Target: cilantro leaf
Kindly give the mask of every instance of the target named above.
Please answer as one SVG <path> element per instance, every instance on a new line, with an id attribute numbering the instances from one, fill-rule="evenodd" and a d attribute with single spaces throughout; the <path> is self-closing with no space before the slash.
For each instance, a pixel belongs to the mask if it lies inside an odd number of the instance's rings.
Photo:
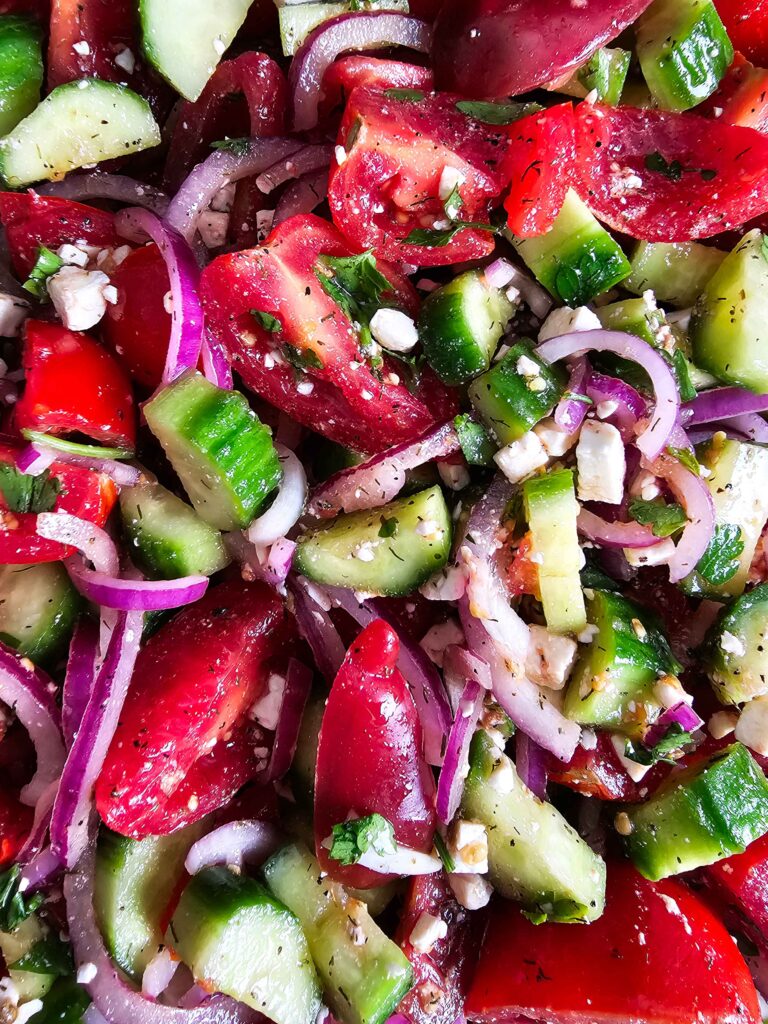
<path id="1" fill-rule="evenodd" d="M 661 538 L 668 538 L 685 526 L 688 521 L 686 514 L 682 506 L 676 503 L 665 504 L 661 502 L 636 499 L 629 504 L 629 514 L 638 523 L 651 526 L 654 536 Z"/>
<path id="2" fill-rule="evenodd" d="M 40 246 L 35 264 L 30 273 L 28 278 L 22 287 L 36 298 L 43 302 L 48 300 L 48 291 L 47 286 L 49 278 L 58 272 L 64 265 L 64 261 L 57 255 L 45 246 Z"/>
<path id="3" fill-rule="evenodd" d="M 19 884 L 21 869 L 19 865 L 15 865 L 6 871 L 0 874 L 0 931 L 7 932 L 12 932 L 43 903 L 43 893 L 35 893 L 27 901 L 19 890 Z"/>
<path id="4" fill-rule="evenodd" d="M 683 168 L 679 161 L 675 160 L 668 162 L 659 151 L 648 154 L 645 158 L 644 165 L 647 170 L 658 172 L 670 180 L 675 182 L 680 181 L 683 172 Z"/>
<path id="5" fill-rule="evenodd" d="M 346 866 L 356 863 L 367 850 L 371 849 L 381 856 L 397 852 L 393 826 L 387 819 L 376 813 L 362 818 L 349 820 L 333 826 L 332 833 L 333 842 L 330 851 L 330 856 Z"/>
<path id="6" fill-rule="evenodd" d="M 390 99 L 415 103 L 422 101 L 425 97 L 425 93 L 421 90 L 405 88 L 389 88 L 384 90 L 384 95 Z"/>
<path id="7" fill-rule="evenodd" d="M 696 567 L 696 572 L 707 582 L 712 585 L 717 586 L 724 584 L 734 576 L 739 567 L 739 559 L 744 549 L 744 542 L 741 529 L 738 525 L 730 523 L 721 523 L 716 525 L 713 536 L 704 554 Z"/>
<path id="8" fill-rule="evenodd" d="M 59 939 L 57 935 L 51 934 L 34 943 L 26 953 L 8 967 L 14 970 L 22 970 L 32 973 L 43 974 L 64 977 L 73 973 L 73 961 L 70 947 Z"/>
<path id="9" fill-rule="evenodd" d="M 251 308 L 250 313 L 255 318 L 262 328 L 272 333 L 280 333 L 282 330 L 282 325 L 279 319 L 271 314 Z"/>
<path id="10" fill-rule="evenodd" d="M 524 117 L 540 111 L 544 108 L 537 103 L 501 103 L 461 100 L 456 103 L 457 110 L 486 124 L 502 126 L 511 124 Z"/>
<path id="11" fill-rule="evenodd" d="M 458 414 L 453 421 L 465 459 L 471 465 L 492 466 L 496 447 L 493 442 L 485 427 L 475 421 L 467 414 Z"/>
<path id="12" fill-rule="evenodd" d="M 309 368 L 322 369 L 324 365 L 322 361 L 315 351 L 310 349 L 306 350 L 301 350 L 287 342 L 282 349 L 284 355 L 289 364 L 297 370 L 304 372 Z"/>
<path id="13" fill-rule="evenodd" d="M 441 834 L 437 830 L 434 835 L 434 845 L 440 859 L 446 872 L 450 873 L 455 871 L 456 865 Z"/>
<path id="14" fill-rule="evenodd" d="M 668 454 L 674 458 L 689 470 L 697 476 L 701 475 L 700 470 L 700 466 L 694 453 L 688 449 L 669 446 L 666 450 Z"/>
<path id="15" fill-rule="evenodd" d="M 237 156 L 244 156 L 249 152 L 251 144 L 250 138 L 245 137 L 241 138 L 226 138 L 223 140 L 212 142 L 209 147 L 218 151 L 230 152 Z"/>
<path id="16" fill-rule="evenodd" d="M 641 744 L 636 744 L 630 739 L 626 740 L 625 755 L 628 759 L 645 766 L 651 766 L 661 762 L 670 763 L 675 763 L 675 758 L 669 756 L 680 750 L 687 744 L 692 743 L 692 734 L 684 729 L 679 723 L 674 722 L 665 735 L 654 747 L 648 748 Z"/>
<path id="17" fill-rule="evenodd" d="M 375 313 L 382 305 L 382 295 L 392 291 L 392 284 L 378 269 L 374 254 L 369 250 L 359 255 L 347 257 L 334 257 L 327 255 L 321 255 L 315 273 L 322 288 L 342 310 L 349 319 L 366 327 Z"/>
<path id="18" fill-rule="evenodd" d="M 444 203 L 444 211 L 447 218 L 455 222 L 461 209 L 464 205 L 464 201 L 461 196 L 459 190 L 458 182 L 453 188 Z"/>
<path id="19" fill-rule="evenodd" d="M 10 511 L 20 513 L 38 513 L 51 511 L 61 490 L 61 484 L 58 478 L 51 476 L 50 471 L 46 469 L 40 475 L 34 476 L 22 473 L 14 466 L 0 462 L 0 490 Z"/>
<path id="20" fill-rule="evenodd" d="M 381 538 L 390 538 L 396 536 L 399 528 L 399 520 L 395 517 L 390 517 L 382 516 L 380 528 L 377 535 Z"/>
<path id="21" fill-rule="evenodd" d="M 447 246 L 460 231 L 470 229 L 494 233 L 498 230 L 494 225 L 482 222 L 475 222 L 468 221 L 453 223 L 450 228 L 437 230 L 433 229 L 413 229 L 402 243 L 408 245 L 420 245 L 432 248 L 441 248 Z"/>
<path id="22" fill-rule="evenodd" d="M 671 364 L 675 378 L 677 383 L 681 401 L 686 402 L 691 401 L 697 397 L 697 392 L 691 380 L 689 365 L 683 352 L 681 349 L 675 348 L 671 354 L 666 352 L 662 349 L 659 350 L 662 355 L 666 357 Z"/>

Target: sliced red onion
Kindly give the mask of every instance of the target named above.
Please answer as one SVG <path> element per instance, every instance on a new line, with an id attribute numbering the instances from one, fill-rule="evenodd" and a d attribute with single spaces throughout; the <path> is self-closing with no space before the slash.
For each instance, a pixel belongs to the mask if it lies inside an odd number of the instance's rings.
<path id="1" fill-rule="evenodd" d="M 51 449 L 46 449 L 38 445 L 28 444 L 19 453 L 16 459 L 16 467 L 20 472 L 32 476 L 38 476 L 51 466 L 58 458 L 57 453 Z"/>
<path id="2" fill-rule="evenodd" d="M 554 414 L 554 420 L 561 429 L 570 434 L 575 433 L 581 426 L 591 404 L 587 399 L 586 387 L 590 373 L 590 367 L 585 357 L 579 357 L 572 364 L 565 394 L 556 407 Z"/>
<path id="3" fill-rule="evenodd" d="M 325 591 L 334 605 L 345 611 L 363 628 L 376 619 L 383 619 L 397 632 L 400 642 L 400 652 L 397 665 L 412 692 L 422 727 L 424 742 L 424 756 L 428 763 L 439 767 L 443 762 L 444 745 L 452 724 L 452 714 L 445 687 L 435 667 L 423 649 L 402 631 L 389 614 L 385 606 L 374 598 L 360 602 L 352 592 L 343 588 L 327 587 Z"/>
<path id="4" fill-rule="evenodd" d="M 219 191 L 226 185 L 260 173 L 303 147 L 299 141 L 280 138 L 252 139 L 245 153 L 238 153 L 228 150 L 217 150 L 194 168 L 185 181 L 172 201 L 166 217 L 166 222 L 191 244 L 196 232 L 199 219 Z"/>
<path id="5" fill-rule="evenodd" d="M 185 869 L 189 875 L 195 875 L 209 866 L 222 865 L 254 869 L 259 867 L 284 841 L 281 831 L 272 823 L 249 819 L 229 822 L 213 830 L 194 843 L 190 849 L 185 861 Z"/>
<path id="6" fill-rule="evenodd" d="M 451 676 L 456 684 L 463 678 L 464 686 L 455 717 L 448 737 L 444 762 L 440 772 L 436 798 L 436 810 L 438 818 L 444 825 L 450 823 L 459 808 L 468 767 L 469 747 L 481 713 L 486 690 L 475 678 L 466 676 L 462 666 L 455 663 L 451 653 L 458 648 L 450 647 L 445 651 L 444 670 L 446 677 Z"/>
<path id="7" fill-rule="evenodd" d="M 519 730 L 515 736 L 515 763 L 517 772 L 525 786 L 541 800 L 547 800 L 547 779 L 546 754 L 544 750 L 524 733 Z"/>
<path id="8" fill-rule="evenodd" d="M 389 449 L 356 466 L 341 470 L 315 489 L 309 502 L 308 511 L 311 515 L 323 518 L 332 517 L 340 513 L 375 508 L 387 503 L 399 494 L 406 482 L 406 471 L 455 453 L 460 450 L 459 438 L 451 421 L 427 431 L 416 442 L 407 442 Z"/>
<path id="9" fill-rule="evenodd" d="M 670 456 L 665 456 L 645 467 L 657 476 L 665 480 L 673 494 L 683 507 L 689 520 L 678 541 L 674 553 L 668 563 L 671 582 L 676 583 L 693 571 L 709 545 L 715 530 L 715 511 L 712 496 L 704 479 Z"/>
<path id="10" fill-rule="evenodd" d="M 311 649 L 316 666 L 328 683 L 332 683 L 345 657 L 346 649 L 329 615 L 330 600 L 320 603 L 321 599 L 319 592 L 317 598 L 311 595 L 317 590 L 313 585 L 299 576 L 289 581 L 289 588 L 292 596 L 294 613 L 300 633 Z"/>
<path id="11" fill-rule="evenodd" d="M 20 797 L 23 804 L 35 806 L 52 784 L 59 778 L 64 764 L 65 754 L 60 728 L 60 715 L 54 699 L 56 686 L 47 674 L 4 644 L 0 642 L 0 700 L 13 711 L 29 735 L 36 752 L 36 769 L 33 778 L 22 788 Z"/>
<path id="12" fill-rule="evenodd" d="M 167 947 L 163 947 L 158 952 L 149 962 L 145 968 L 142 977 L 142 993 L 147 996 L 156 999 L 167 989 L 181 964 L 181 960 L 175 959 Z"/>
<path id="13" fill-rule="evenodd" d="M 95 199 L 106 199 L 147 209 L 159 216 L 164 216 L 170 202 L 169 197 L 161 191 L 149 185 L 126 176 L 97 171 L 78 174 L 69 174 L 62 180 L 37 186 L 35 190 L 40 194 L 73 201 L 84 202 Z"/>
<path id="14" fill-rule="evenodd" d="M 112 1024 L 256 1024 L 261 1018 L 255 1011 L 223 995 L 214 995 L 193 1009 L 185 1009 L 164 1005 L 149 999 L 130 986 L 114 965 L 106 949 L 96 919 L 94 908 L 95 847 L 91 845 L 84 854 L 76 870 L 65 876 L 63 886 L 71 942 L 77 966 L 92 964 L 96 969 L 91 980 L 84 983 L 96 1009 Z"/>
<path id="15" fill-rule="evenodd" d="M 756 413 L 745 413 L 740 415 L 731 417 L 724 423 L 724 427 L 734 429 L 750 440 L 763 444 L 768 444 L 768 422 L 760 415 Z"/>
<path id="16" fill-rule="evenodd" d="M 651 748 L 661 741 L 667 734 L 673 725 L 677 725 L 687 732 L 694 732 L 703 727 L 704 722 L 687 702 L 683 701 L 671 708 L 664 711 L 647 732 L 643 741 L 645 746 Z"/>
<path id="17" fill-rule="evenodd" d="M 690 414 L 687 425 L 707 423 L 727 419 L 748 413 L 768 412 L 768 394 L 756 394 L 739 387 L 717 387 L 700 393 L 696 398 L 683 406 L 683 411 Z"/>
<path id="18" fill-rule="evenodd" d="M 16 857 L 18 863 L 24 865 L 32 862 L 42 853 L 49 830 L 53 805 L 58 788 L 59 780 L 55 780 L 49 783 L 36 802 L 32 827 L 25 841 Z"/>
<path id="19" fill-rule="evenodd" d="M 297 179 L 305 174 L 314 173 L 329 168 L 334 152 L 332 145 L 307 145 L 288 157 L 280 160 L 256 177 L 255 184 L 262 193 L 269 194 L 281 185 L 288 181 Z"/>
<path id="20" fill-rule="evenodd" d="M 40 513 L 37 517 L 36 529 L 39 536 L 77 549 L 90 560 L 98 572 L 111 576 L 117 576 L 119 569 L 119 559 L 116 547 L 112 539 L 105 530 L 94 524 L 65 513 Z"/>
<path id="21" fill-rule="evenodd" d="M 296 546 L 296 542 L 281 538 L 270 547 L 252 544 L 243 533 L 234 532 L 224 535 L 225 546 L 234 560 L 241 564 L 244 578 L 261 580 L 278 589 L 283 588 L 291 568 Z"/>
<path id="22" fill-rule="evenodd" d="M 595 543 L 614 548 L 649 548 L 659 543 L 659 538 L 654 535 L 651 528 L 636 522 L 608 522 L 586 508 L 581 508 L 577 521 L 577 526 L 579 533 Z"/>
<path id="23" fill-rule="evenodd" d="M 267 511 L 253 521 L 245 532 L 249 541 L 255 544 L 269 545 L 285 537 L 303 513 L 307 492 L 307 478 L 302 464 L 295 454 L 279 443 L 275 445 L 283 472 L 283 478 L 276 496 Z"/>
<path id="24" fill-rule="evenodd" d="M 99 629 L 94 621 L 82 615 L 75 628 L 70 645 L 62 694 L 62 729 L 67 749 L 70 749 L 78 730 L 93 687 L 99 648 Z"/>
<path id="25" fill-rule="evenodd" d="M 34 892 L 46 886 L 61 869 L 61 861 L 48 845 L 38 853 L 23 867 L 20 877 L 19 887 L 22 892 Z"/>
<path id="26" fill-rule="evenodd" d="M 162 380 L 163 385 L 170 383 L 183 371 L 197 366 L 203 341 L 203 313 L 198 294 L 199 282 L 199 269 L 188 243 L 167 221 L 162 221 L 149 211 L 136 208 L 119 211 L 115 218 L 115 227 L 120 234 L 134 241 L 144 241 L 147 237 L 157 244 L 169 274 L 172 305 L 170 338 Z"/>
<path id="27" fill-rule="evenodd" d="M 307 131 L 318 123 L 318 107 L 323 79 L 327 69 L 341 54 L 351 51 L 364 51 L 393 46 L 402 46 L 424 53 L 430 52 L 432 29 L 427 23 L 407 15 L 379 11 L 342 14 L 325 21 L 310 33 L 295 55 L 290 67 L 289 82 L 293 97 L 294 115 L 294 130 Z"/>
<path id="28" fill-rule="evenodd" d="M 608 351 L 639 364 L 650 377 L 655 396 L 655 406 L 646 426 L 637 434 L 636 445 L 646 458 L 654 459 L 663 451 L 676 424 L 680 405 L 677 385 L 671 370 L 662 357 L 647 343 L 635 336 L 616 331 L 595 330 L 573 333 L 550 339 L 539 345 L 535 351 L 539 357 L 551 363 L 576 355 L 585 354 L 590 351 Z"/>
<path id="29" fill-rule="evenodd" d="M 231 368 L 222 347 L 212 336 L 209 331 L 205 333 L 202 344 L 202 361 L 204 374 L 209 381 L 218 387 L 227 390 L 233 390 L 233 378 Z"/>
<path id="30" fill-rule="evenodd" d="M 21 471 L 30 475 L 38 475 L 56 461 L 85 468 L 109 476 L 119 488 L 135 486 L 139 481 L 141 474 L 137 468 L 112 459 L 86 457 L 51 448 L 36 441 L 27 445 L 18 456 L 17 466 Z"/>
<path id="31" fill-rule="evenodd" d="M 65 566 L 75 587 L 90 601 L 100 606 L 125 611 L 157 611 L 182 607 L 201 599 L 209 584 L 208 576 L 196 575 L 169 580 L 152 581 L 124 579 L 91 570 L 84 566 L 81 559 L 73 557 L 65 560 Z"/>
<path id="32" fill-rule="evenodd" d="M 303 175 L 295 182 L 289 185 L 283 192 L 276 205 L 273 223 L 273 228 L 294 216 L 311 212 L 324 201 L 327 196 L 329 174 L 327 168 L 322 171 Z"/>
<path id="33" fill-rule="evenodd" d="M 617 378 L 604 375 L 593 371 L 587 383 L 586 392 L 589 398 L 597 405 L 610 402 L 616 405 L 615 411 L 604 418 L 615 425 L 620 432 L 626 444 L 635 439 L 637 421 L 646 415 L 647 410 L 645 401 L 635 388 Z"/>
<path id="34" fill-rule="evenodd" d="M 61 776 L 61 783 L 54 807 L 51 828 L 51 846 L 69 870 L 73 870 L 88 846 L 91 815 L 92 788 L 100 771 L 118 722 L 133 671 L 141 640 L 143 614 L 138 611 L 119 615 L 108 645 L 104 661 L 95 679 L 92 692 L 84 712 L 80 728 L 74 740 Z"/>
<path id="35" fill-rule="evenodd" d="M 551 310 L 554 304 L 553 300 L 549 293 L 530 276 L 518 267 L 508 263 L 513 272 L 507 283 L 507 289 L 511 288 L 517 291 L 524 302 L 538 320 L 543 321 Z"/>
<path id="36" fill-rule="evenodd" d="M 489 286 L 500 290 L 508 286 L 512 281 L 515 276 L 516 268 L 507 260 L 503 258 L 498 258 L 488 265 L 484 271 L 484 276 Z"/>
<path id="37" fill-rule="evenodd" d="M 313 673 L 306 665 L 294 658 L 290 657 L 278 720 L 273 741 L 271 755 L 266 777 L 270 781 L 282 778 L 290 768 L 296 751 L 303 715 L 312 688 Z"/>

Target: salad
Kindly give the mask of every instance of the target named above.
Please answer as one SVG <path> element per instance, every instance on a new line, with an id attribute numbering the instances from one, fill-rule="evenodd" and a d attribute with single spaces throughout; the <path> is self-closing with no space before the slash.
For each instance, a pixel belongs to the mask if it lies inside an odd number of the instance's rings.
<path id="1" fill-rule="evenodd" d="M 768 1015 L 768 7 L 754 0 L 191 0 L 0 0 L 0 1024 L 760 1024 Z"/>

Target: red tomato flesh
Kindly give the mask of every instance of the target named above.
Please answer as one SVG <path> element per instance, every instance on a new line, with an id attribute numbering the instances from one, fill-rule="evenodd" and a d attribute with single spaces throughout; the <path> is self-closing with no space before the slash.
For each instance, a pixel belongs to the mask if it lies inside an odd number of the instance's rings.
<path id="1" fill-rule="evenodd" d="M 768 0 L 715 0 L 715 6 L 724 24 L 734 48 L 756 63 L 768 66 Z"/>

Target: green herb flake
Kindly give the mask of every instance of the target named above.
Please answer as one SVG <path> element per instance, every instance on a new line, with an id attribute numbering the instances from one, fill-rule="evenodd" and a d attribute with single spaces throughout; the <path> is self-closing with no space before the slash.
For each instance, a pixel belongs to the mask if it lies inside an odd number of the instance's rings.
<path id="1" fill-rule="evenodd" d="M 46 469 L 40 475 L 34 476 L 22 473 L 14 466 L 0 462 L 0 490 L 9 511 L 19 513 L 39 513 L 52 511 L 61 489 L 60 479 L 51 476 L 50 471 Z"/>
<path id="2" fill-rule="evenodd" d="M 21 870 L 20 865 L 15 865 L 6 871 L 0 874 L 0 931 L 7 932 L 12 932 L 43 903 L 43 893 L 35 893 L 27 901 L 19 890 L 19 885 Z"/>
<path id="3" fill-rule="evenodd" d="M 282 349 L 285 358 L 294 369 L 303 372 L 310 368 L 317 369 L 322 369 L 324 365 L 322 361 L 315 351 L 311 349 L 301 350 L 287 342 Z"/>
<path id="4" fill-rule="evenodd" d="M 466 115 L 486 124 L 501 126 L 512 124 L 522 118 L 541 111 L 543 107 L 536 103 L 501 103 L 461 100 L 456 103 L 457 109 Z"/>
<path id="5" fill-rule="evenodd" d="M 661 174 L 670 180 L 676 182 L 680 181 L 683 172 L 683 168 L 679 161 L 675 160 L 668 162 L 659 151 L 646 155 L 644 163 L 647 170 L 653 171 Z"/>
<path id="6" fill-rule="evenodd" d="M 228 138 L 210 143 L 210 148 L 219 151 L 229 152 L 241 157 L 247 155 L 251 146 L 251 139 L 246 136 L 241 138 Z"/>
<path id="7" fill-rule="evenodd" d="M 684 527 L 688 521 L 686 514 L 682 506 L 676 503 L 665 504 L 659 501 L 649 501 L 641 499 L 634 499 L 629 506 L 629 514 L 634 520 L 642 525 L 651 526 L 654 536 L 661 538 L 670 537 Z"/>
<path id="8" fill-rule="evenodd" d="M 435 849 L 441 861 L 446 872 L 450 873 L 455 871 L 456 866 L 453 858 L 450 853 L 443 837 L 437 830 L 434 835 L 434 843 Z"/>
<path id="9" fill-rule="evenodd" d="M 271 333 L 280 333 L 283 329 L 280 320 L 273 315 L 256 309 L 251 309 L 249 313 L 254 317 L 261 327 Z"/>
<path id="10" fill-rule="evenodd" d="M 382 516 L 380 528 L 377 535 L 381 538 L 390 538 L 396 536 L 399 528 L 399 520 L 395 517 L 390 517 Z"/>
<path id="11" fill-rule="evenodd" d="M 453 421 L 465 459 L 469 464 L 488 467 L 493 466 L 493 457 L 496 452 L 497 448 L 484 426 L 473 420 L 469 414 L 458 414 Z"/>
<path id="12" fill-rule="evenodd" d="M 580 573 L 580 582 L 583 589 L 602 590 L 610 592 L 619 592 L 621 589 L 620 585 L 605 573 L 597 563 L 594 555 L 588 550 L 585 551 L 585 564 Z"/>
<path id="13" fill-rule="evenodd" d="M 370 250 L 359 255 L 347 257 L 336 257 L 321 255 L 315 270 L 316 277 L 323 289 L 351 321 L 360 325 L 362 348 L 371 347 L 371 340 L 368 325 L 376 312 L 384 303 L 383 296 L 392 291 L 392 284 L 378 269 L 376 259 Z"/>
<path id="14" fill-rule="evenodd" d="M 78 984 L 73 975 L 65 978 L 58 978 L 50 989 L 42 999 L 43 1007 L 34 1015 L 36 1024 L 82 1024 L 84 1014 L 91 1002 L 90 996 L 84 987 Z"/>
<path id="15" fill-rule="evenodd" d="M 739 569 L 739 560 L 744 550 L 744 542 L 741 529 L 738 525 L 730 523 L 716 524 L 713 536 L 704 554 L 696 567 L 696 572 L 710 585 L 719 586 L 728 582 Z"/>
<path id="16" fill-rule="evenodd" d="M 384 95 L 389 99 L 406 102 L 417 103 L 425 99 L 425 93 L 420 90 L 405 88 L 389 88 L 384 90 Z"/>
<path id="17" fill-rule="evenodd" d="M 64 266 L 64 261 L 57 255 L 45 246 L 40 246 L 35 264 L 22 287 L 40 301 L 48 301 L 48 280 Z"/>
<path id="18" fill-rule="evenodd" d="M 484 231 L 495 234 L 498 229 L 490 223 L 466 221 L 453 223 L 451 227 L 443 230 L 429 229 L 415 229 L 403 240 L 403 244 L 424 246 L 431 248 L 441 248 L 447 246 L 461 230 L 470 230 Z"/>
<path id="19" fill-rule="evenodd" d="M 666 449 L 667 453 L 696 475 L 701 475 L 701 468 L 694 453 L 689 449 L 670 446 Z"/>
<path id="20" fill-rule="evenodd" d="M 625 757 L 639 764 L 646 766 L 651 766 L 661 762 L 674 764 L 676 760 L 672 754 L 682 751 L 683 747 L 692 742 L 692 734 L 684 729 L 680 724 L 675 722 L 670 727 L 666 734 L 654 747 L 650 748 L 627 739 L 625 749 Z"/>
<path id="21" fill-rule="evenodd" d="M 64 977 L 72 974 L 74 969 L 71 948 L 66 944 L 55 934 L 51 934 L 35 943 L 22 957 L 8 965 L 11 970 L 21 970 L 33 973 Z"/>
<path id="22" fill-rule="evenodd" d="M 457 183 L 453 188 L 444 203 L 444 211 L 447 218 L 452 221 L 455 221 L 464 203 L 459 191 L 459 184 Z"/>
<path id="23" fill-rule="evenodd" d="M 397 848 L 392 824 L 381 815 L 375 813 L 365 817 L 349 820 L 333 826 L 330 855 L 333 859 L 346 866 L 357 863 L 365 852 L 370 849 L 381 856 L 394 854 Z"/>

